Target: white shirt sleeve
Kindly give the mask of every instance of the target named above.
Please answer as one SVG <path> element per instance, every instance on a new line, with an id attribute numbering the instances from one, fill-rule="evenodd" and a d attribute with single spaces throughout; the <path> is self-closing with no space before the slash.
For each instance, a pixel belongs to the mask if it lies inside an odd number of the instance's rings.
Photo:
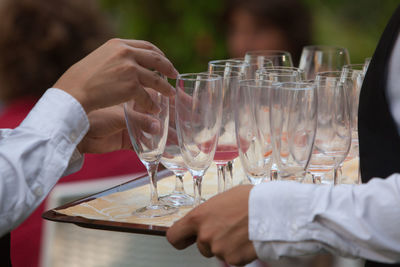
<path id="1" fill-rule="evenodd" d="M 253 241 L 258 257 L 263 260 L 280 258 L 286 256 L 297 256 L 313 254 L 326 250 L 346 257 L 359 257 L 372 260 L 391 263 L 400 261 L 400 174 L 395 174 L 385 180 L 379 179 L 372 179 L 369 183 L 360 185 L 347 185 L 331 186 L 304 184 L 284 181 L 264 183 L 253 188 L 250 194 L 249 205 L 249 238 Z"/>
<path id="2" fill-rule="evenodd" d="M 72 157 L 77 145 L 88 131 L 89 122 L 85 112 L 79 102 L 64 91 L 52 87 L 46 92 L 21 124 L 14 130 L 6 129 L 0 130 L 0 236 L 18 226 L 42 201 L 62 175 L 78 170 L 82 164 L 82 157 L 79 153 Z"/>

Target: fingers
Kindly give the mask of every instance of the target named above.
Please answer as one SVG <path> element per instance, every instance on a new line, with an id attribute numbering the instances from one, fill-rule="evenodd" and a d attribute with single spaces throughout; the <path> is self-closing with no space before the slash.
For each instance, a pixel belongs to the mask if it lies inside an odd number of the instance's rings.
<path id="1" fill-rule="evenodd" d="M 171 62 L 165 57 L 156 52 L 139 48 L 132 48 L 135 53 L 134 54 L 134 58 L 138 64 L 145 67 L 146 68 L 150 69 L 154 69 L 167 76 L 167 77 L 175 79 L 178 75 L 178 73 Z"/>
<path id="2" fill-rule="evenodd" d="M 124 39 L 120 41 L 122 41 L 128 45 L 135 48 L 139 48 L 144 49 L 151 50 L 158 53 L 163 56 L 165 56 L 165 54 L 157 47 L 153 44 L 147 41 L 141 40 L 134 40 L 128 39 Z"/>
<path id="3" fill-rule="evenodd" d="M 150 116 L 133 110 L 128 107 L 126 109 L 126 115 L 129 122 L 134 122 L 134 125 L 131 125 L 134 127 L 148 133 L 153 134 L 157 134 L 160 132 L 161 128 L 160 122 L 156 119 L 155 118 Z"/>
<path id="4" fill-rule="evenodd" d="M 166 80 L 157 73 L 155 72 L 142 67 L 138 67 L 139 73 L 139 81 L 144 87 L 148 87 L 153 89 L 157 91 L 166 96 L 171 97 L 175 95 L 175 88 L 170 85 Z"/>
<path id="5" fill-rule="evenodd" d="M 192 211 L 190 213 L 178 221 L 174 223 L 167 232 L 167 239 L 175 248 L 179 249 L 183 249 L 189 246 L 195 242 L 196 240 L 197 227 L 195 223 L 191 221 L 191 215 Z"/>

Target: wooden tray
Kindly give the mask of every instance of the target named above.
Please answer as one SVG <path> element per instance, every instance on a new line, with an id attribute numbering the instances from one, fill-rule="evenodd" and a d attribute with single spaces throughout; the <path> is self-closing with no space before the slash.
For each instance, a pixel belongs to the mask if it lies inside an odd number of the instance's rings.
<path id="1" fill-rule="evenodd" d="M 148 175 L 143 175 L 130 181 L 84 198 L 77 200 L 47 211 L 42 214 L 42 217 L 47 220 L 66 223 L 72 223 L 82 227 L 95 229 L 115 231 L 123 232 L 138 233 L 152 235 L 165 236 L 168 229 L 168 227 L 148 224 L 138 224 L 126 222 L 109 221 L 107 220 L 90 219 L 79 216 L 71 216 L 60 213 L 56 211 L 76 206 L 82 203 L 91 201 L 101 197 L 107 196 L 119 192 L 125 191 L 148 184 L 149 180 Z M 158 172 L 158 180 L 161 180 L 174 174 L 168 170 L 163 170 Z"/>

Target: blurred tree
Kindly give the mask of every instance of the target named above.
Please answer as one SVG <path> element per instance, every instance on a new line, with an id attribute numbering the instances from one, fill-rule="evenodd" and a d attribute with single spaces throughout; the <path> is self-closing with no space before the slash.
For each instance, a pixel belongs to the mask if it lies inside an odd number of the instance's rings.
<path id="1" fill-rule="evenodd" d="M 108 12 L 116 24 L 116 28 L 121 38 L 129 38 L 144 39 L 152 42 L 161 48 L 173 62 L 180 72 L 193 72 L 206 70 L 208 60 L 228 58 L 225 43 L 224 27 L 221 15 L 224 9 L 224 0 L 201 0 L 197 1 L 179 0 L 99 0 L 106 12 Z M 308 4 L 312 11 L 314 19 L 314 44 L 329 44 L 341 46 L 348 48 L 353 63 L 360 63 L 372 55 L 383 30 L 392 13 L 399 3 L 398 0 L 387 0 L 383 1 L 373 0 L 302 0 Z"/>

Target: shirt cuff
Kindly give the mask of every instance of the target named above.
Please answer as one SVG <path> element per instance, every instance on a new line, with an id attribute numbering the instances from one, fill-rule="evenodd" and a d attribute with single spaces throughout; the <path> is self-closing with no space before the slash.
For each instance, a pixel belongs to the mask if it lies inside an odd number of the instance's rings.
<path id="1" fill-rule="evenodd" d="M 89 129 L 89 121 L 86 113 L 80 103 L 73 97 L 64 91 L 56 88 L 49 88 L 46 92 L 30 112 L 25 120 L 21 123 L 21 127 L 33 128 L 37 131 L 51 136 L 54 133 L 62 133 L 73 144 L 78 145 Z M 61 120 L 64 123 L 60 123 Z"/>
<path id="2" fill-rule="evenodd" d="M 255 241 L 301 241 L 305 238 L 301 233 L 301 229 L 311 222 L 313 218 L 309 218 L 311 205 L 310 198 L 315 190 L 315 186 L 304 184 L 300 184 L 296 182 L 284 181 L 263 183 L 254 187 L 250 192 L 249 203 L 249 239 Z"/>

